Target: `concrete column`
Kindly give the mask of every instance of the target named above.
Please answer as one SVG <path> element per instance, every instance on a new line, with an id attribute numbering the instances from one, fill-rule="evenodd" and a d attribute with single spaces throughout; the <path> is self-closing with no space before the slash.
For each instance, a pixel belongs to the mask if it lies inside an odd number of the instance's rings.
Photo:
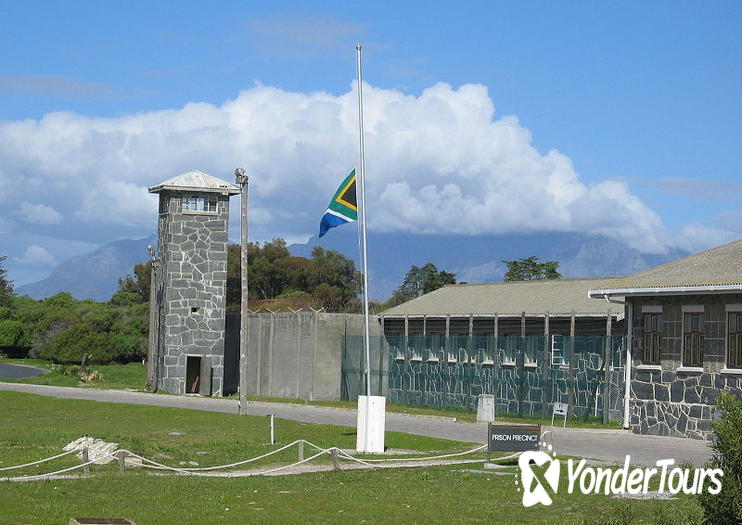
<path id="1" fill-rule="evenodd" d="M 469 319 L 468 330 L 467 357 L 469 362 L 473 362 L 472 358 L 473 344 L 473 315 L 470 314 Z"/>
<path id="2" fill-rule="evenodd" d="M 603 406 L 602 419 L 604 424 L 607 424 L 609 419 L 609 406 L 610 384 L 610 359 L 611 347 L 610 340 L 612 325 L 611 309 L 609 308 L 606 314 L 606 328 L 604 354 L 604 374 L 603 397 Z"/>
<path id="3" fill-rule="evenodd" d="M 273 363 L 274 353 L 274 347 L 273 343 L 274 335 L 274 316 L 273 312 L 270 312 L 269 321 L 269 331 L 268 354 L 268 396 L 272 396 Z"/>
<path id="4" fill-rule="evenodd" d="M 298 311 L 296 314 L 297 325 L 296 323 L 297 334 L 296 343 L 297 341 L 296 350 L 296 386 L 295 384 L 296 397 L 297 399 L 301 397 L 300 392 L 301 359 L 302 320 L 301 314 Z"/>
<path id="5" fill-rule="evenodd" d="M 406 314 L 404 317 L 404 351 L 405 359 L 408 360 L 410 359 L 409 348 L 409 319 Z"/>
<path id="6" fill-rule="evenodd" d="M 547 311 L 544 318 L 544 332 L 543 357 L 541 365 L 543 390 L 542 393 L 542 405 L 541 414 L 542 420 L 547 418 L 547 402 L 553 402 L 551 394 L 551 387 L 552 385 L 550 373 L 551 357 L 551 350 L 549 332 L 549 312 Z"/>
<path id="7" fill-rule="evenodd" d="M 567 386 L 568 392 L 568 412 L 567 417 L 569 418 L 573 417 L 574 394 L 574 373 L 573 364 L 576 357 L 575 350 L 576 317 L 573 309 L 570 318 L 570 335 L 571 353 L 568 365 L 569 366 L 568 373 L 568 382 Z"/>

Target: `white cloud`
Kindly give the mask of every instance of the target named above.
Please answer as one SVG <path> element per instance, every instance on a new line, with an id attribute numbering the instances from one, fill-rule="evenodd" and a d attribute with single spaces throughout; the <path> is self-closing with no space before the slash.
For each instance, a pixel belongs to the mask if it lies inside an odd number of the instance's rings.
<path id="1" fill-rule="evenodd" d="M 25 201 L 20 204 L 19 209 L 16 214 L 24 221 L 32 224 L 43 225 L 51 225 L 60 223 L 63 218 L 61 214 L 52 207 L 44 204 L 33 204 Z"/>
<path id="2" fill-rule="evenodd" d="M 683 228 L 677 238 L 677 245 L 681 248 L 691 252 L 701 251 L 710 247 L 716 246 L 730 242 L 739 238 L 739 232 L 735 233 L 728 230 L 706 226 L 694 221 Z"/>
<path id="3" fill-rule="evenodd" d="M 22 256 L 16 259 L 17 262 L 30 265 L 51 266 L 59 264 L 55 257 L 42 247 L 38 245 L 30 245 Z"/>
<path id="4" fill-rule="evenodd" d="M 337 96 L 321 92 L 306 94 L 257 85 L 219 106 L 193 102 L 180 109 L 151 112 L 115 118 L 90 118 L 67 112 L 50 113 L 40 120 L 0 121 L 0 186 L 6 191 L 5 202 L 22 201 L 27 185 L 45 188 L 46 204 L 85 223 L 156 228 L 156 198 L 147 193 L 146 187 L 194 168 L 231 181 L 234 167 L 245 167 L 250 176 L 251 237 L 267 239 L 285 235 L 300 238 L 316 231 L 319 219 L 338 183 L 357 162 L 356 103 L 354 91 Z M 513 116 L 495 117 L 495 106 L 484 85 L 464 85 L 456 89 L 440 82 L 414 97 L 395 90 L 364 86 L 370 230 L 473 234 L 549 230 L 603 233 L 644 251 L 659 252 L 680 242 L 664 228 L 661 218 L 632 193 L 625 183 L 608 180 L 595 184 L 584 184 L 568 157 L 555 150 L 542 154 L 533 146 L 530 132 Z"/>

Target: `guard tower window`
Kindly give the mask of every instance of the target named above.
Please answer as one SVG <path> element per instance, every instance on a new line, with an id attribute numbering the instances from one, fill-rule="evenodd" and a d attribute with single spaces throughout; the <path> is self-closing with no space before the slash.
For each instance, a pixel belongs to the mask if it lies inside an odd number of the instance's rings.
<path id="1" fill-rule="evenodd" d="M 217 197 L 212 195 L 186 195 L 182 197 L 182 211 L 199 212 L 217 212 Z"/>

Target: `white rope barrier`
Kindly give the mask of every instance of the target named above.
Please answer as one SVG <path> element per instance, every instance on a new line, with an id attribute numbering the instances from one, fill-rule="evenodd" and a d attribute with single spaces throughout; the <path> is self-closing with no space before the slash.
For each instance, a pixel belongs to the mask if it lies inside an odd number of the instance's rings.
<path id="1" fill-rule="evenodd" d="M 43 459 L 36 461 L 19 465 L 10 466 L 6 467 L 0 467 L 0 471 L 4 471 L 9 470 L 18 469 L 39 464 L 47 462 L 73 453 L 80 452 L 76 449 L 72 449 L 74 450 L 67 451 L 60 454 Z"/>
<path id="2" fill-rule="evenodd" d="M 0 478 L 0 481 L 34 481 L 49 478 L 68 472 L 91 465 L 102 459 L 109 457 L 114 457 L 113 454 L 107 454 L 90 461 L 64 469 L 48 473 L 35 475 L 11 477 Z"/>
<path id="3" fill-rule="evenodd" d="M 209 471 L 229 468 L 254 462 L 276 454 L 298 444 L 301 440 L 297 440 L 280 448 L 259 456 L 245 460 L 229 464 L 206 467 L 185 467 L 179 468 L 179 470 L 186 471 Z M 162 465 L 146 460 L 161 467 L 167 467 L 166 465 Z M 140 459 L 146 459 L 136 456 Z M 133 453 L 126 451 L 133 455 Z"/>
<path id="4" fill-rule="evenodd" d="M 84 463 L 56 471 L 37 475 L 0 478 L 0 481 L 30 481 L 46 479 L 71 471 L 89 466 L 103 459 L 129 456 L 141 460 L 143 468 L 168 471 L 193 476 L 213 477 L 219 475 L 207 473 L 213 471 L 248 464 L 269 457 L 285 450 L 295 445 L 303 443 L 317 450 L 316 454 L 287 465 L 281 466 L 258 472 L 243 472 L 225 473 L 226 476 L 258 476 L 275 473 L 305 464 L 326 454 L 335 454 L 336 459 L 344 459 L 371 468 L 379 468 L 383 466 L 378 463 L 393 462 L 401 462 L 414 463 L 424 461 L 430 461 L 458 457 L 478 452 L 486 448 L 485 444 L 466 451 L 432 456 L 408 458 L 384 458 L 364 459 L 358 458 L 336 447 L 323 448 L 308 441 L 300 439 L 267 453 L 256 457 L 233 463 L 208 467 L 175 467 L 166 465 L 124 449 L 113 452 Z M 5 470 L 38 464 L 70 454 L 78 450 L 74 450 L 48 458 L 27 464 L 3 468 Z M 499 461 L 517 457 L 520 453 L 507 456 L 493 459 L 492 461 Z M 479 460 L 466 460 L 466 462 L 475 462 Z"/>

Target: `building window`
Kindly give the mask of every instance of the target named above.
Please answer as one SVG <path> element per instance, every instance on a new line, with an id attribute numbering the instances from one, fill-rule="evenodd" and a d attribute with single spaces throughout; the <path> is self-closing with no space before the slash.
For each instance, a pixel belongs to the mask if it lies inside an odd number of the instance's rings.
<path id="1" fill-rule="evenodd" d="M 683 356 L 682 365 L 688 367 L 703 367 L 704 330 L 704 314 L 701 312 L 685 312 L 683 315 Z"/>
<path id="2" fill-rule="evenodd" d="M 644 313 L 644 329 L 643 333 L 644 343 L 644 351 L 643 364 L 656 365 L 660 365 L 661 353 L 661 342 L 662 338 L 661 319 L 661 313 Z"/>
<path id="3" fill-rule="evenodd" d="M 202 196 L 200 195 L 187 195 L 182 197 L 182 211 L 199 212 L 217 212 L 217 197 L 213 195 Z"/>
<path id="4" fill-rule="evenodd" d="M 551 348 L 551 358 L 553 366 L 563 366 L 569 364 L 567 357 L 566 344 L 566 338 L 562 335 L 552 335 Z"/>
<path id="5" fill-rule="evenodd" d="M 738 312 L 728 312 L 727 337 L 728 344 L 727 361 L 727 368 L 742 368 L 742 311 Z"/>

